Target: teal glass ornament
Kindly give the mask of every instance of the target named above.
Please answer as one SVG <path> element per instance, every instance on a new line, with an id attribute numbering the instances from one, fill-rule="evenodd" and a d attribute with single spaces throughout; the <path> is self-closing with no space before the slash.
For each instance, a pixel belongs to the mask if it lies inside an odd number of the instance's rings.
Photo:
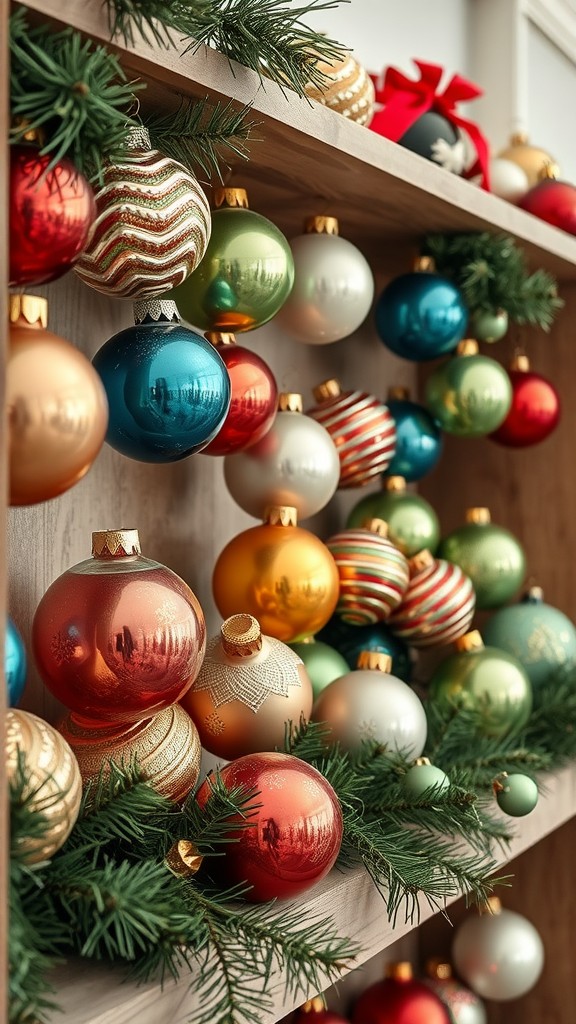
<path id="1" fill-rule="evenodd" d="M 341 654 L 347 664 L 347 669 L 356 669 L 359 655 L 363 651 L 372 651 L 389 655 L 392 659 L 392 673 L 404 680 L 409 679 L 411 674 L 411 659 L 408 647 L 391 633 L 382 622 L 361 626 L 350 625 L 341 620 L 338 616 L 334 615 L 317 635 L 316 639 L 332 647 Z"/>
<path id="2" fill-rule="evenodd" d="M 144 462 L 161 463 L 181 460 L 205 448 L 221 429 L 228 411 L 231 397 L 230 379 L 224 363 L 216 348 L 195 332 L 181 325 L 175 303 L 169 300 L 152 299 L 134 303 L 135 325 L 113 336 L 95 355 L 93 364 L 104 384 L 110 409 L 109 423 L 106 439 L 109 445 L 130 458 Z"/>
<path id="3" fill-rule="evenodd" d="M 396 447 L 394 456 L 386 471 L 386 476 L 402 476 L 408 483 L 420 480 L 434 468 L 442 454 L 443 444 L 442 436 L 438 425 L 428 410 L 418 403 L 411 401 L 408 389 L 402 388 L 391 388 L 385 401 L 396 426 Z"/>
<path id="4" fill-rule="evenodd" d="M 418 362 L 427 361 L 453 351 L 464 335 L 468 320 L 468 312 L 460 293 L 450 281 L 433 272 L 433 262 L 428 256 L 417 260 L 415 272 L 404 274 L 390 282 L 381 294 L 376 306 L 376 327 L 381 340 L 395 354 L 405 359 Z"/>
<path id="5" fill-rule="evenodd" d="M 538 800 L 538 788 L 536 784 L 530 777 L 520 773 L 509 774 L 504 772 L 494 780 L 493 787 L 499 808 L 511 817 L 521 817 L 530 813 L 536 807 Z"/>
<path id="6" fill-rule="evenodd" d="M 467 509 L 466 523 L 442 539 L 437 555 L 459 566 L 472 580 L 476 596 L 476 608 L 482 610 L 498 608 L 512 598 L 522 585 L 526 571 L 526 559 L 521 545 L 511 532 L 503 527 L 492 523 L 489 509 L 481 507 Z"/>
<path id="7" fill-rule="evenodd" d="M 8 616 L 6 622 L 4 662 L 4 670 L 7 688 L 8 702 L 10 706 L 15 706 L 21 698 L 26 680 L 27 666 L 26 652 L 22 638 L 13 620 Z"/>
<path id="8" fill-rule="evenodd" d="M 349 665 L 341 653 L 326 643 L 312 637 L 303 641 L 287 644 L 302 659 L 312 686 L 314 701 L 324 688 L 335 679 L 348 673 Z"/>

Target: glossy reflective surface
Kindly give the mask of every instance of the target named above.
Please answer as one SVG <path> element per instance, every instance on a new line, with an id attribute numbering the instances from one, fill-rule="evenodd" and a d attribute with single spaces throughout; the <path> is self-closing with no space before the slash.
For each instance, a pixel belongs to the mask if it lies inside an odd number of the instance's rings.
<path id="1" fill-rule="evenodd" d="M 367 495 L 353 508 L 348 517 L 347 527 L 361 526 L 368 518 L 380 518 L 387 522 L 390 539 L 408 558 L 424 549 L 435 552 L 440 539 L 440 525 L 436 514 L 430 503 L 418 495 L 407 491 L 388 491 L 384 490 Z"/>
<path id="2" fill-rule="evenodd" d="M 333 680 L 348 672 L 348 665 L 342 654 L 322 641 L 313 639 L 309 642 L 299 642 L 289 645 L 303 661 L 312 685 L 314 699 Z"/>
<path id="3" fill-rule="evenodd" d="M 4 670 L 7 688 L 8 701 L 9 705 L 16 705 L 22 695 L 25 685 L 27 669 L 27 659 L 26 652 L 22 638 L 13 620 L 7 615 L 6 623 L 4 661 Z"/>
<path id="4" fill-rule="evenodd" d="M 547 438 L 558 425 L 560 418 L 560 401 L 558 393 L 553 384 L 538 374 L 530 371 L 508 370 L 512 388 L 512 404 L 505 419 L 494 433 L 490 434 L 491 439 L 507 447 L 525 447 L 539 443 Z"/>
<path id="5" fill-rule="evenodd" d="M 410 678 L 411 662 L 408 649 L 403 642 L 393 635 L 387 626 L 381 622 L 365 626 L 351 626 L 334 615 L 319 633 L 317 638 L 331 645 L 342 654 L 350 669 L 356 669 L 360 651 L 367 650 L 389 654 L 392 658 L 392 673 L 405 680 Z"/>
<path id="6" fill-rule="evenodd" d="M 512 388 L 508 374 L 495 360 L 479 355 L 454 356 L 437 368 L 427 380 L 425 390 L 426 403 L 443 430 L 454 435 L 466 437 L 478 437 L 492 432 L 501 424 L 507 415 L 512 401 Z"/>
<path id="7" fill-rule="evenodd" d="M 255 445 L 272 427 L 276 413 L 278 391 L 274 376 L 268 365 L 255 353 L 239 344 L 218 346 L 218 352 L 224 362 L 230 379 L 231 393 L 231 402 L 225 421 L 215 437 L 202 451 L 207 455 L 226 455 Z"/>
<path id="8" fill-rule="evenodd" d="M 452 283 L 437 275 L 424 272 L 414 272 L 397 277 L 385 288 L 376 305 L 376 326 L 381 339 L 390 350 L 403 358 L 415 361 L 426 361 L 452 351 L 464 335 L 468 319 L 468 313 L 460 293 Z"/>
<path id="9" fill-rule="evenodd" d="M 576 663 L 576 628 L 567 616 L 558 609 L 543 602 L 528 599 L 501 609 L 489 618 L 482 629 L 482 636 L 485 643 L 506 651 L 518 659 L 523 666 L 534 688 L 544 685 L 562 671 L 569 671 Z"/>
<path id="10" fill-rule="evenodd" d="M 467 523 L 441 540 L 438 555 L 459 566 L 472 580 L 476 596 L 476 608 L 481 609 L 499 608 L 515 595 L 523 583 L 526 571 L 526 559 L 521 545 L 511 532 L 496 524 Z"/>
<path id="11" fill-rule="evenodd" d="M 443 444 L 441 432 L 433 417 L 423 406 L 409 400 L 399 399 L 388 399 L 387 404 L 396 425 L 396 451 L 387 471 L 388 476 L 398 475 L 404 477 L 407 482 L 418 481 L 434 468 L 442 454 Z"/>
<path id="12" fill-rule="evenodd" d="M 465 704 L 481 712 L 481 729 L 484 734 L 497 737 L 518 733 L 527 722 L 532 708 L 532 689 L 528 678 L 520 663 L 512 656 L 496 648 L 485 647 L 480 650 L 456 653 L 445 659 L 435 671 L 430 682 L 429 699 L 444 709 L 453 706 L 454 701 L 463 700 Z"/>
<path id="13" fill-rule="evenodd" d="M 352 1016 L 352 1024 L 419 1024 L 453 1024 L 448 1011 L 439 999 L 427 986 L 424 982 L 415 980 L 403 981 L 388 978 L 373 985 L 364 992 L 356 1004 Z"/>
<path id="14" fill-rule="evenodd" d="M 517 999 L 533 987 L 541 974 L 544 963 L 544 949 L 542 941 L 534 925 L 526 918 L 515 912 L 504 910 L 495 915 L 487 913 L 480 915 L 473 909 L 457 930 L 452 947 L 453 961 L 460 975 L 483 998 L 499 1001 Z"/>

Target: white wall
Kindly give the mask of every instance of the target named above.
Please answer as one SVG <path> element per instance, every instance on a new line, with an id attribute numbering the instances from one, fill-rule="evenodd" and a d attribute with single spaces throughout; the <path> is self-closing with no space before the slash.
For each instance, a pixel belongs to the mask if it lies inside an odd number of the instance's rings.
<path id="1" fill-rule="evenodd" d="M 531 26 L 528 35 L 528 97 L 527 104 L 531 139 L 550 152 L 561 166 L 562 178 L 576 183 L 576 134 L 573 129 L 574 110 L 576 106 L 576 66 L 548 39 L 536 28 Z"/>

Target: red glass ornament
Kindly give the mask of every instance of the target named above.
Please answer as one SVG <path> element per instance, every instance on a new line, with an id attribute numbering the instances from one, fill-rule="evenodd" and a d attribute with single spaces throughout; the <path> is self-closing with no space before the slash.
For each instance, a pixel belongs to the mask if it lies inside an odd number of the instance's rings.
<path id="1" fill-rule="evenodd" d="M 290 1020 L 290 1024 L 348 1024 L 348 1022 L 341 1016 L 324 1007 L 323 1000 L 321 996 L 310 1000 L 297 1010 L 291 1018 L 286 1018 Z"/>
<path id="2" fill-rule="evenodd" d="M 522 197 L 518 204 L 520 207 L 552 225 L 572 234 L 576 234 L 576 187 L 569 183 L 556 180 L 552 178 L 546 178 L 531 189 Z"/>
<path id="3" fill-rule="evenodd" d="M 405 963 L 389 965 L 391 975 L 373 985 L 366 990 L 355 1005 L 352 1017 L 352 1024 L 451 1024 L 451 1018 L 448 1010 L 440 1000 L 425 983 L 413 979 L 410 965 Z"/>
<path id="4" fill-rule="evenodd" d="M 18 145 L 10 149 L 10 253 L 9 282 L 12 286 L 47 283 L 66 273 L 80 256 L 88 241 L 96 213 L 94 195 L 88 182 L 69 159 L 63 158 L 47 172 L 47 168 L 52 158 L 50 154 L 42 156 L 34 146 Z"/>
<path id="5" fill-rule="evenodd" d="M 277 385 L 272 371 L 260 356 L 248 349 L 235 343 L 234 335 L 208 331 L 206 336 L 216 347 L 226 366 L 231 383 L 231 402 L 228 414 L 221 429 L 209 445 L 203 449 L 202 454 L 220 456 L 241 451 L 257 443 L 271 428 L 275 418 L 278 394 Z"/>
<path id="6" fill-rule="evenodd" d="M 246 817 L 250 823 L 245 829 L 229 833 L 235 842 L 225 845 L 223 856 L 210 860 L 209 871 L 229 886 L 245 882 L 252 887 L 245 897 L 252 902 L 261 902 L 275 898 L 293 897 L 309 888 L 326 875 L 335 862 L 340 849 L 343 827 L 341 810 L 336 794 L 325 778 L 313 767 L 293 756 L 280 753 L 256 753 L 239 758 L 229 763 L 219 772 L 226 789 L 240 788 L 257 792 L 257 808 Z M 209 776 L 198 791 L 196 798 L 201 807 L 205 807 L 212 790 Z M 236 824 L 242 820 L 238 814 L 229 819 Z"/>
<path id="7" fill-rule="evenodd" d="M 502 424 L 489 437 L 500 444 L 509 447 L 525 447 L 539 443 L 549 436 L 557 426 L 560 418 L 560 401 L 558 393 L 552 383 L 537 373 L 530 370 L 530 365 L 526 356 L 518 356 L 514 361 L 509 372 L 513 393 L 511 408 Z"/>

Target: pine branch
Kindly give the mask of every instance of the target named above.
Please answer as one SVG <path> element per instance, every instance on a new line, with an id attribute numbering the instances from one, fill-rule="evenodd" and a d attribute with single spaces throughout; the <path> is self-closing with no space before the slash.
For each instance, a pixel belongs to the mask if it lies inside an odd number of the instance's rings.
<path id="1" fill-rule="evenodd" d="M 246 143 L 253 140 L 253 134 L 258 122 L 248 119 L 250 105 L 235 111 L 232 103 L 211 105 L 206 101 L 189 101 L 182 101 L 179 111 L 165 115 L 150 115 L 145 122 L 153 145 L 168 156 L 191 169 L 199 168 L 208 180 L 216 175 L 222 181 L 221 165 L 227 154 L 246 160 L 250 157 Z"/>

